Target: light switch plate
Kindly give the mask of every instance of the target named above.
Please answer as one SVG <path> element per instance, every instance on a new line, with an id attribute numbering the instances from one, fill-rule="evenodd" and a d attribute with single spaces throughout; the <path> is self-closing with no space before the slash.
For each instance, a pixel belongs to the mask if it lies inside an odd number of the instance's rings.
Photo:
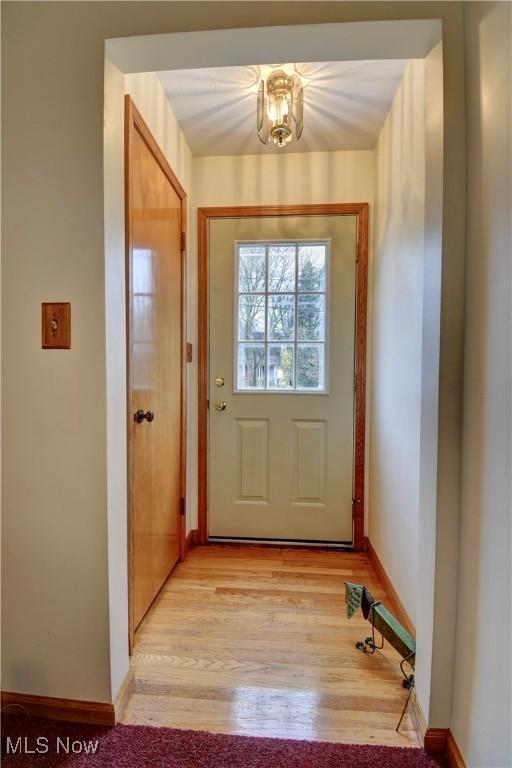
<path id="1" fill-rule="evenodd" d="M 71 349 L 71 302 L 59 302 L 57 303 L 42 303 L 42 349 Z"/>

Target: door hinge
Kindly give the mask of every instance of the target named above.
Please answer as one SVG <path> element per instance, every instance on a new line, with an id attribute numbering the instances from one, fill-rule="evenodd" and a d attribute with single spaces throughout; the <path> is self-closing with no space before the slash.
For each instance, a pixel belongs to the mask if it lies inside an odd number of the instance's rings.
<path id="1" fill-rule="evenodd" d="M 207 410 L 211 409 L 210 408 L 210 401 L 211 400 L 207 399 Z"/>
<path id="2" fill-rule="evenodd" d="M 180 240 L 180 249 L 183 253 L 186 249 L 186 234 L 183 230 L 181 233 Z"/>
<path id="3" fill-rule="evenodd" d="M 354 373 L 353 380 L 353 387 L 354 391 L 356 391 L 358 386 L 358 374 L 356 373 Z"/>
<path id="4" fill-rule="evenodd" d="M 185 499 L 186 498 L 182 497 L 180 499 L 180 515 L 185 515 Z"/>

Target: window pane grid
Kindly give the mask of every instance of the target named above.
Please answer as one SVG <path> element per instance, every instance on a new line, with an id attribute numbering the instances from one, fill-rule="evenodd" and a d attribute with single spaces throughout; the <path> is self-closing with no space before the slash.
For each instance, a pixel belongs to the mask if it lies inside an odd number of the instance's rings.
<path id="1" fill-rule="evenodd" d="M 325 392 L 327 292 L 327 242 L 288 241 L 284 242 L 250 243 L 238 244 L 236 255 L 237 264 L 236 339 L 236 391 L 283 392 Z"/>

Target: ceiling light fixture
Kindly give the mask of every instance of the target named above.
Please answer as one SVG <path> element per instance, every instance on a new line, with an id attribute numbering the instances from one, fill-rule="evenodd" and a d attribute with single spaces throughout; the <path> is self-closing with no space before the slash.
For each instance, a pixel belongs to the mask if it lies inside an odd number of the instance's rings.
<path id="1" fill-rule="evenodd" d="M 303 130 L 303 86 L 300 77 L 296 74 L 287 74 L 283 68 L 278 68 L 270 73 L 267 77 L 261 80 L 258 91 L 257 112 L 257 134 L 263 144 L 273 143 L 279 147 L 283 147 L 300 138 Z"/>

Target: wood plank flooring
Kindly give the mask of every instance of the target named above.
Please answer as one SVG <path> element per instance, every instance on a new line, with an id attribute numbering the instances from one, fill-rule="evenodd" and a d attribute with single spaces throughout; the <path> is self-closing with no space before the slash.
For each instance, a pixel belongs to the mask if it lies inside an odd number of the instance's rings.
<path id="1" fill-rule="evenodd" d="M 390 646 L 372 656 L 363 655 L 353 645 L 370 634 L 370 626 L 359 613 L 350 620 L 346 618 L 344 579 L 366 584 L 375 597 L 384 601 L 388 598 L 365 554 L 253 547 L 209 546 L 193 548 L 175 569 L 137 633 L 132 660 L 136 682 L 123 717 L 123 723 L 148 724 L 238 734 L 410 746 L 420 746 L 420 740 L 408 713 L 398 735 L 395 729 L 407 692 L 402 686 L 398 655 Z"/>

